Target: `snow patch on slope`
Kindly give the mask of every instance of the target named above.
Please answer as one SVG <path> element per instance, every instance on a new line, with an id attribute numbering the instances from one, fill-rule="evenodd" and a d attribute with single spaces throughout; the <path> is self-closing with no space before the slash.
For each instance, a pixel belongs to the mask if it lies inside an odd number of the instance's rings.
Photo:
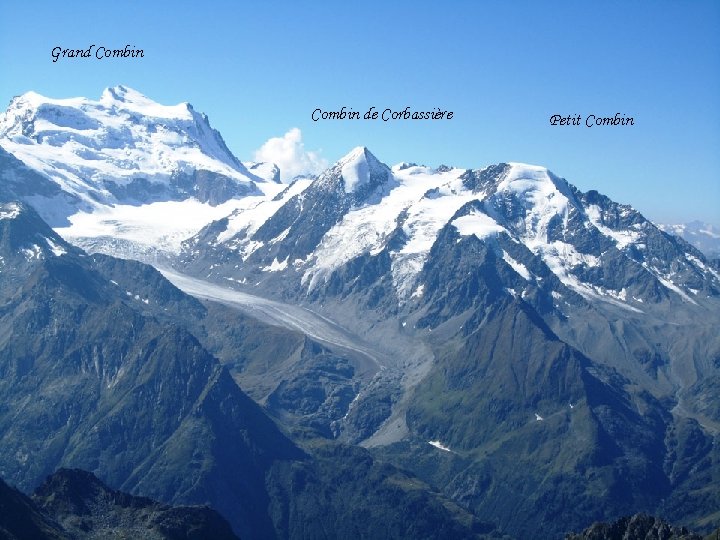
<path id="1" fill-rule="evenodd" d="M 20 213 L 20 208 L 17 204 L 13 203 L 8 203 L 0 205 L 0 220 L 9 219 L 13 219 L 17 217 Z"/>
<path id="2" fill-rule="evenodd" d="M 428 444 L 438 449 L 448 452 L 452 452 L 450 448 L 444 445 L 440 442 L 440 441 L 437 440 L 433 441 L 428 441 Z"/>
<path id="3" fill-rule="evenodd" d="M 47 244 L 50 249 L 55 256 L 59 256 L 63 255 L 67 253 L 65 249 L 61 246 L 49 238 L 45 238 Z"/>
<path id="4" fill-rule="evenodd" d="M 457 218 L 450 223 L 457 229 L 460 235 L 465 236 L 475 235 L 478 239 L 483 239 L 489 236 L 496 234 L 505 230 L 496 221 L 486 214 L 480 212 L 474 211 L 469 214 Z"/>
<path id="5" fill-rule="evenodd" d="M 522 277 L 529 282 L 531 279 L 531 275 L 527 268 L 521 263 L 512 258 L 507 252 L 503 251 L 503 260 L 509 265 Z"/>
<path id="6" fill-rule="evenodd" d="M 604 235 L 614 240 L 616 243 L 618 249 L 623 249 L 629 245 L 637 242 L 640 238 L 640 234 L 638 231 L 624 230 L 613 230 L 601 223 L 601 211 L 598 205 L 589 205 L 586 209 L 586 213 L 592 224 Z"/>
<path id="7" fill-rule="evenodd" d="M 271 264 L 261 269 L 264 272 L 276 272 L 284 270 L 288 267 L 288 257 L 282 261 L 278 261 L 276 257 Z"/>
<path id="8" fill-rule="evenodd" d="M 29 248 L 25 248 L 21 249 L 22 252 L 25 256 L 26 260 L 30 261 L 36 259 L 40 259 L 42 256 L 42 249 L 36 244 L 32 244 Z"/>

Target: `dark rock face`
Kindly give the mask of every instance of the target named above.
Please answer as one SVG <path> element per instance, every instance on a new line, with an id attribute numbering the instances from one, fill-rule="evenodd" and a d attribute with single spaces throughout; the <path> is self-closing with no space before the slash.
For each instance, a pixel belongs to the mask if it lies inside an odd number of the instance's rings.
<path id="1" fill-rule="evenodd" d="M 178 188 L 180 199 L 192 196 L 196 198 L 201 202 L 206 202 L 213 206 L 224 203 L 230 199 L 234 198 L 260 194 L 260 191 L 255 184 L 243 184 L 221 174 L 205 170 L 196 170 L 189 174 L 175 175 L 172 184 Z"/>
<path id="2" fill-rule="evenodd" d="M 72 538 L 55 521 L 45 514 L 35 505 L 31 499 L 17 490 L 12 488 L 0 478 L 0 537 L 7 540 L 68 540 Z"/>
<path id="3" fill-rule="evenodd" d="M 213 538 L 228 540 L 237 538 L 227 522 L 217 512 L 206 507 L 171 507 L 143 497 L 137 497 L 109 488 L 90 473 L 77 469 L 61 469 L 46 479 L 34 493 L 32 499 L 39 509 L 62 526 L 67 533 L 78 538 L 104 538 L 110 535 L 121 535 L 138 538 L 183 540 Z"/>
<path id="4" fill-rule="evenodd" d="M 580 533 L 570 533 L 565 536 L 565 540 L 661 540 L 702 540 L 703 536 L 690 532 L 686 527 L 677 527 L 669 524 L 663 520 L 644 514 L 639 514 L 622 518 L 612 523 L 595 523 Z"/>
<path id="5" fill-rule="evenodd" d="M 0 187 L 0 200 L 6 201 L 15 200 L 30 195 L 41 195 L 47 197 L 51 197 L 59 195 L 61 191 L 57 185 L 40 174 L 26 166 L 11 154 L 0 147 L 0 175 L 3 181 Z"/>
<path id="6" fill-rule="evenodd" d="M 88 539 L 115 537 L 155 540 L 199 540 L 208 538 L 229 540 L 237 538 L 227 522 L 217 512 L 206 507 L 171 507 L 143 497 L 136 497 L 109 488 L 90 473 L 76 469 L 61 469 L 46 479 L 30 498 L 11 488 L 0 479 L 0 537 L 10 540 L 59 540 L 83 538 Z"/>
<path id="7" fill-rule="evenodd" d="M 468 169 L 461 177 L 462 181 L 464 187 L 471 190 L 476 193 L 486 190 L 497 184 L 498 179 L 508 172 L 509 168 L 507 164 L 502 163 L 479 170 Z"/>

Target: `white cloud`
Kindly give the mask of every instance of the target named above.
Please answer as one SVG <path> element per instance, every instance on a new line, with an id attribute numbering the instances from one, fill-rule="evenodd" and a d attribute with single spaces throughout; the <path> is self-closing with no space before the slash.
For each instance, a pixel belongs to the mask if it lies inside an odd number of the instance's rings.
<path id="1" fill-rule="evenodd" d="M 327 168 L 328 162 L 315 151 L 306 151 L 302 139 L 302 134 L 300 128 L 291 128 L 284 136 L 270 138 L 254 153 L 254 160 L 275 163 L 280 169 L 281 181 L 286 182 L 299 175 L 306 174 L 316 174 Z"/>

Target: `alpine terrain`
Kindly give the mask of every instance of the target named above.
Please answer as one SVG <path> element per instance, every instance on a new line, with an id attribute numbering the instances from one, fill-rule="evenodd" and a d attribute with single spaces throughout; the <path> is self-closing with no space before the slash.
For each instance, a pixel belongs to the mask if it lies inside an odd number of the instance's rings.
<path id="1" fill-rule="evenodd" d="M 202 114 L 188 104 L 164 106 L 125 86 L 106 89 L 99 100 L 46 98 L 32 92 L 15 98 L 0 119 L 0 223 L 0 476 L 28 493 L 59 467 L 77 467 L 94 473 L 111 487 L 172 504 L 206 504 L 218 511 L 241 537 L 478 537 L 551 538 L 640 512 L 704 533 L 720 526 L 720 268 L 697 247 L 653 223 L 633 208 L 592 190 L 585 192 L 542 166 L 504 162 L 473 168 L 403 163 L 390 167 L 364 147 L 355 148 L 321 174 L 282 184 L 274 164 L 240 163 Z"/>
<path id="2" fill-rule="evenodd" d="M 666 232 L 674 234 L 683 238 L 705 254 L 708 257 L 715 260 L 717 265 L 717 260 L 720 259 L 720 229 L 709 224 L 699 221 L 694 221 L 685 224 L 663 225 L 658 226 Z"/>

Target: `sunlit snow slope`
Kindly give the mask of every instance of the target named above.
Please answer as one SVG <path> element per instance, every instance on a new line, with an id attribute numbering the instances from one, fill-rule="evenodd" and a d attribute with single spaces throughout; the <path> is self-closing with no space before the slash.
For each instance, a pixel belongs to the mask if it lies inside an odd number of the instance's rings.
<path id="1" fill-rule="evenodd" d="M 0 147 L 46 179 L 46 183 L 34 181 L 35 189 L 25 189 L 17 196 L 32 204 L 46 220 L 59 227 L 65 236 L 79 240 L 87 238 L 112 240 L 117 248 L 132 245 L 173 252 L 179 250 L 179 242 L 198 231 L 201 227 L 239 207 L 252 207 L 258 197 L 273 196 L 282 188 L 277 184 L 278 170 L 273 164 L 253 163 L 246 167 L 228 149 L 219 133 L 210 126 L 208 118 L 186 103 L 170 106 L 158 104 L 135 90 L 122 86 L 105 89 L 98 101 L 83 98 L 53 99 L 29 92 L 13 99 L 6 112 L 0 115 Z"/>

